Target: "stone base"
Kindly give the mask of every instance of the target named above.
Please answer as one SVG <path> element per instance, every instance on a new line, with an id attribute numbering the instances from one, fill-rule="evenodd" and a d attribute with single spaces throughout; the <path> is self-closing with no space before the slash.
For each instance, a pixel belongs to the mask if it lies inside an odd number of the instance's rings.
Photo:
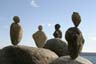
<path id="1" fill-rule="evenodd" d="M 74 60 L 71 59 L 70 56 L 63 56 L 55 60 L 51 63 L 49 64 L 94 64 L 92 62 L 80 56 L 79 56 Z"/>

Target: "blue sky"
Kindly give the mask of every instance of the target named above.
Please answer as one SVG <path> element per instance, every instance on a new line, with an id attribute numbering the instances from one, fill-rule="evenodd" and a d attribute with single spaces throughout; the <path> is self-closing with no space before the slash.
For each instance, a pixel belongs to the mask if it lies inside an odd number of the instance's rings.
<path id="1" fill-rule="evenodd" d="M 65 40 L 64 35 L 65 37 L 65 32 L 69 27 L 73 27 L 74 26 L 71 19 L 71 16 L 74 11 L 80 13 L 82 21 L 81 22 L 78 28 L 81 30 L 85 39 L 85 43 L 83 49 L 84 52 L 96 52 L 96 29 L 94 28 L 96 25 L 96 6 L 96 0 L 0 0 L 0 48 L 2 48 L 6 46 L 11 45 L 10 38 L 10 34 L 9 32 L 11 23 L 13 22 L 13 16 L 19 16 L 21 21 L 20 25 L 21 24 L 23 28 L 23 36 L 22 40 L 19 45 L 25 45 L 35 47 L 35 44 L 32 38 L 32 34 L 37 31 L 37 28 L 39 24 L 43 25 L 43 30 L 46 34 L 48 38 L 49 39 L 53 38 L 53 35 L 52 35 L 54 31 L 54 25 L 58 23 L 61 25 L 61 30 L 63 34 L 63 36 L 62 40 L 66 41 Z"/>

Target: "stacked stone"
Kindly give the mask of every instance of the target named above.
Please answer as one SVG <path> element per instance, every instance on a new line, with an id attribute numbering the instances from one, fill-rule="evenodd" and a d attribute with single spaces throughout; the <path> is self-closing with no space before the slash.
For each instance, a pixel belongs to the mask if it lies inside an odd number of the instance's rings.
<path id="1" fill-rule="evenodd" d="M 62 36 L 62 31 L 61 33 L 60 26 L 61 28 L 60 24 L 56 24 L 55 27 L 55 32 L 53 34 L 54 38 L 47 40 L 45 45 L 44 48 L 49 49 L 57 54 L 59 57 L 68 55 L 68 51 L 67 44 L 63 41 L 61 40 Z"/>
<path id="2" fill-rule="evenodd" d="M 84 39 L 82 33 L 79 29 L 78 27 L 81 21 L 81 17 L 80 17 L 79 13 L 75 12 L 73 12 L 72 16 L 72 20 L 74 24 L 75 27 L 71 27 L 66 31 L 65 36 L 66 41 L 67 39 L 68 45 L 63 41 L 61 40 L 62 36 L 62 33 L 60 29 L 60 25 L 58 24 L 55 25 L 55 32 L 53 34 L 54 38 L 52 39 L 50 39 L 46 41 L 47 38 L 45 34 L 42 30 L 43 29 L 42 25 L 39 25 L 38 27 L 38 31 L 36 32 L 32 35 L 35 42 L 38 48 L 29 47 L 25 46 L 9 46 L 4 48 L 0 50 L 0 64 L 93 64 L 90 61 L 78 55 L 81 51 L 84 43 Z M 16 45 L 21 41 L 22 37 L 22 31 L 23 33 L 21 26 L 22 25 L 19 25 L 20 20 L 18 16 L 14 16 L 13 20 L 15 21 L 11 24 L 10 31 L 11 43 L 14 45 Z M 45 48 L 47 49 L 42 49 Z M 59 55 L 59 59 L 58 57 Z M 49 49 L 51 50 L 48 50 Z"/>
<path id="3" fill-rule="evenodd" d="M 62 33 L 60 29 L 61 26 L 58 24 L 56 24 L 55 27 L 55 32 L 53 34 L 54 37 L 57 38 L 62 38 Z"/>
<path id="4" fill-rule="evenodd" d="M 14 22 L 12 23 L 10 29 L 10 33 L 11 43 L 14 45 L 16 45 L 21 41 L 22 37 L 22 33 L 23 31 L 21 25 L 19 24 L 20 20 L 18 16 L 14 16 L 13 19 Z"/>
<path id="5" fill-rule="evenodd" d="M 81 21 L 81 17 L 80 17 L 79 13 L 75 12 L 73 12 L 72 16 L 72 20 L 75 27 L 71 27 L 66 31 L 65 36 L 66 41 L 67 39 L 68 44 L 68 48 L 69 54 L 71 58 L 72 59 L 76 59 L 81 51 L 84 43 L 84 39 L 82 35 L 82 33 L 79 29 L 78 27 Z"/>
<path id="6" fill-rule="evenodd" d="M 37 45 L 38 48 L 43 48 L 47 39 L 47 38 L 44 32 L 43 31 L 43 26 L 41 25 L 38 26 L 38 31 L 33 34 L 32 36 L 34 40 L 36 45 Z"/>

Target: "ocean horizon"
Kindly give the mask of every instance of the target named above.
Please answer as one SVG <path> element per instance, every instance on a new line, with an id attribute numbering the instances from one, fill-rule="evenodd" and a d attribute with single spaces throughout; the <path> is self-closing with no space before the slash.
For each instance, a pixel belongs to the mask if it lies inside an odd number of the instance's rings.
<path id="1" fill-rule="evenodd" d="M 82 52 L 80 55 L 89 60 L 94 64 L 96 64 L 96 53 L 88 52 Z"/>

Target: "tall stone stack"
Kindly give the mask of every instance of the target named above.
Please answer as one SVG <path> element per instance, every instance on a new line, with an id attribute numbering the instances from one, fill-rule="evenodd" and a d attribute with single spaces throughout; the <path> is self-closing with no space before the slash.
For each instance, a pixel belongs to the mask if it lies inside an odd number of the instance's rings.
<path id="1" fill-rule="evenodd" d="M 20 22 L 20 18 L 18 16 L 14 16 L 13 19 L 14 22 L 11 24 L 10 29 L 10 36 L 11 42 L 13 45 L 17 45 L 21 40 L 22 39 L 22 35 L 23 31 L 21 25 L 19 24 Z"/>
<path id="2" fill-rule="evenodd" d="M 72 59 L 76 59 L 81 51 L 84 43 L 84 39 L 82 33 L 79 29 L 78 27 L 81 21 L 81 17 L 80 17 L 79 13 L 75 12 L 73 12 L 72 17 L 72 21 L 75 27 L 71 27 L 66 31 L 65 36 L 66 41 L 67 39 L 68 44 L 68 48 L 69 54 L 71 58 Z"/>

